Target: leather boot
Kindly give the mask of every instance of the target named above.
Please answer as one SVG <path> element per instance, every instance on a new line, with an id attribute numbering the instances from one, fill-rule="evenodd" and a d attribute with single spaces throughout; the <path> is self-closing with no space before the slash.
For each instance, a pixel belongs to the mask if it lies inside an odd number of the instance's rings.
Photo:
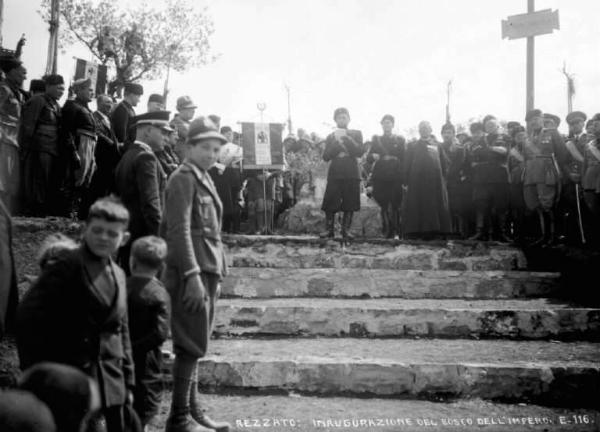
<path id="1" fill-rule="evenodd" d="M 476 234 L 468 238 L 469 241 L 488 241 L 487 234 L 485 231 L 485 216 L 482 212 L 478 211 L 476 215 Z"/>
<path id="2" fill-rule="evenodd" d="M 499 216 L 498 221 L 499 225 L 498 230 L 497 241 L 506 243 L 510 243 L 514 241 L 513 240 L 509 235 L 508 233 L 507 218 L 506 214 Z"/>
<path id="3" fill-rule="evenodd" d="M 546 236 L 546 224 L 545 219 L 544 212 L 540 210 L 538 210 L 539 221 L 540 225 L 541 237 L 537 239 L 537 240 L 530 244 L 530 246 L 538 246 L 542 244 L 546 241 L 547 237 Z"/>
<path id="4" fill-rule="evenodd" d="M 199 402 L 197 398 L 197 384 L 191 386 L 190 391 L 190 413 L 193 420 L 203 427 L 218 432 L 229 432 L 231 427 L 230 423 L 214 421 L 204 413 Z"/>
<path id="5" fill-rule="evenodd" d="M 335 232 L 334 234 L 335 220 L 335 213 L 327 212 L 326 213 L 326 222 L 325 220 L 326 229 L 325 231 L 320 233 L 319 236 L 321 238 L 334 238 Z"/>
<path id="6" fill-rule="evenodd" d="M 345 240 L 352 240 L 355 238 L 354 237 L 350 232 L 351 227 L 352 223 L 353 212 L 344 212 L 343 214 L 342 227 L 342 238 Z"/>
<path id="7" fill-rule="evenodd" d="M 382 235 L 386 236 L 388 232 L 389 228 L 389 224 L 388 215 L 387 211 L 381 207 L 380 212 L 381 219 L 382 225 Z"/>
<path id="8" fill-rule="evenodd" d="M 169 416 L 166 423 L 165 432 L 212 432 L 212 429 L 207 428 L 202 426 L 195 421 L 190 414 L 189 410 L 182 411 L 169 414 Z"/>

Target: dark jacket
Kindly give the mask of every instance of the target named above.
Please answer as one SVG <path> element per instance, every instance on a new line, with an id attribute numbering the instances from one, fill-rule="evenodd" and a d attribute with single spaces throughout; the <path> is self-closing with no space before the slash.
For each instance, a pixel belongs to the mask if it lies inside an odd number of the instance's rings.
<path id="1" fill-rule="evenodd" d="M 473 184 L 508 183 L 509 179 L 508 166 L 508 154 L 510 147 L 510 139 L 507 135 L 501 134 L 489 134 L 483 139 L 474 142 L 470 154 L 472 178 Z M 502 147 L 506 151 L 502 154 L 492 149 L 492 147 Z"/>
<path id="2" fill-rule="evenodd" d="M 134 122 L 135 112 L 132 106 L 127 101 L 123 100 L 115 107 L 111 115 L 111 121 L 114 132 L 118 142 L 122 144 L 133 142 L 135 139 L 135 129 L 132 127 Z"/>
<path id="3" fill-rule="evenodd" d="M 323 160 L 327 162 L 331 161 L 328 172 L 328 179 L 352 179 L 361 180 L 357 159 L 364 154 L 363 138 L 361 132 L 357 130 L 347 130 L 347 136 L 343 138 L 341 143 L 337 141 L 333 133 L 329 135 L 326 139 L 325 149 L 323 153 Z"/>
<path id="4" fill-rule="evenodd" d="M 94 115 L 85 102 L 76 99 L 74 100 L 68 100 L 62 108 L 62 130 L 65 138 L 73 142 L 76 149 L 77 148 L 78 140 L 78 135 L 85 134 L 91 136 L 96 137 L 97 126 Z"/>
<path id="5" fill-rule="evenodd" d="M 127 390 L 133 390 L 134 374 L 128 324 L 126 279 L 124 272 L 111 261 L 104 261 L 93 255 L 85 245 L 62 255 L 53 263 L 48 265 L 34 284 L 24 296 L 17 310 L 17 344 L 21 368 L 25 369 L 34 364 L 47 361 L 67 364 L 79 368 L 98 381 L 100 387 L 103 407 L 122 405 L 126 402 Z"/>
<path id="6" fill-rule="evenodd" d="M 21 125 L 20 132 L 21 146 L 24 156 L 31 151 L 44 152 L 57 156 L 61 153 L 62 148 L 60 139 L 62 134 L 60 129 L 62 116 L 60 107 L 56 101 L 47 95 L 36 95 L 24 104 L 21 114 Z"/>
<path id="7" fill-rule="evenodd" d="M 397 180 L 403 182 L 403 176 L 404 162 L 406 147 L 406 142 L 403 137 L 395 135 L 387 136 L 374 136 L 367 158 L 367 162 L 373 164 L 371 178 L 374 181 L 390 181 Z M 376 162 L 372 155 L 379 154 L 379 158 Z"/>
<path id="8" fill-rule="evenodd" d="M 133 239 L 148 235 L 158 235 L 162 212 L 162 204 L 166 181 L 166 176 L 160 165 L 159 161 L 149 147 L 143 143 L 135 141 L 124 154 L 115 171 L 115 182 L 117 193 L 130 213 L 130 221 L 129 230 Z"/>
<path id="9" fill-rule="evenodd" d="M 135 371 L 135 381 L 134 406 L 138 414 L 144 423 L 148 421 L 157 413 L 163 388 L 162 377 L 162 360 L 161 345 L 168 338 L 170 321 L 169 317 L 170 309 L 170 298 L 163 284 L 155 278 L 132 276 L 127 279 L 129 325 Z"/>
<path id="10" fill-rule="evenodd" d="M 94 175 L 93 182 L 100 197 L 114 191 L 114 181 L 115 183 L 114 173 L 117 165 L 121 157 L 120 150 L 118 146 L 118 142 L 112 128 L 109 118 L 104 116 L 98 112 L 93 113 L 97 126 L 98 139 L 95 150 L 95 158 L 97 169 Z"/>

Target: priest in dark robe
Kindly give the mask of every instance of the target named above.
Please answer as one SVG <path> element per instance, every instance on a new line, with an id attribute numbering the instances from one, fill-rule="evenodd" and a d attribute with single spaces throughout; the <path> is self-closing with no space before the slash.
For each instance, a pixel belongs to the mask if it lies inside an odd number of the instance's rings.
<path id="1" fill-rule="evenodd" d="M 451 232 L 451 224 L 446 186 L 444 177 L 447 167 L 447 162 L 437 143 L 432 136 L 432 129 L 429 122 L 424 121 L 419 124 L 419 131 L 420 139 L 408 146 L 405 161 L 405 175 L 407 191 L 403 208 L 403 225 L 405 236 L 411 238 L 431 239 L 435 237 L 442 237 Z"/>

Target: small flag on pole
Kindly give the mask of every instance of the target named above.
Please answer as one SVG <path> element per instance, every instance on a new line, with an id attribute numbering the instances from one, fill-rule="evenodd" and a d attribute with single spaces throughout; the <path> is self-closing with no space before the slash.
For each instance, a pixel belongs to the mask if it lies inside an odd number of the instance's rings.
<path id="1" fill-rule="evenodd" d="M 283 150 L 283 142 L 282 138 L 283 124 L 275 123 L 241 123 L 242 127 L 242 145 L 244 157 L 244 168 L 249 169 L 283 169 L 285 164 Z"/>
<path id="2" fill-rule="evenodd" d="M 95 90 L 96 95 L 106 93 L 107 77 L 107 65 L 98 65 L 98 64 L 80 59 L 76 59 L 74 80 L 89 78 L 92 80 L 92 86 Z"/>

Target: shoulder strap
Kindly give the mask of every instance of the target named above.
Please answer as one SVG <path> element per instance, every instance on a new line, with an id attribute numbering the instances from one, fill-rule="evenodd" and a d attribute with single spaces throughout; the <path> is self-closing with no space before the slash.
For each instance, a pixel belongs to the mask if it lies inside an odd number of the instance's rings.
<path id="1" fill-rule="evenodd" d="M 576 146 L 574 142 L 570 140 L 566 142 L 566 147 L 569 152 L 573 158 L 577 161 L 581 163 L 584 161 L 584 157 Z"/>

